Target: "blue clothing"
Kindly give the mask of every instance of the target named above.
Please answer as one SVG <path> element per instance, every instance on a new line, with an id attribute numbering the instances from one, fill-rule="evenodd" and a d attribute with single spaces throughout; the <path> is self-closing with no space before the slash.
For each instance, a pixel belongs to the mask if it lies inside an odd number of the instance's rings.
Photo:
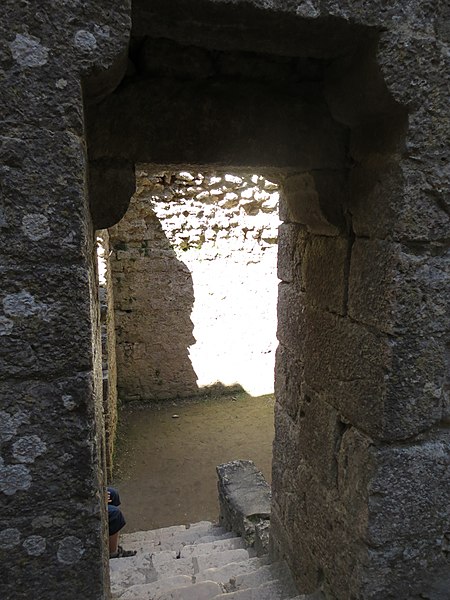
<path id="1" fill-rule="evenodd" d="M 108 504 L 108 520 L 109 536 L 113 535 L 118 532 L 123 528 L 126 523 L 125 519 L 122 512 L 118 507 L 120 504 L 120 497 L 118 491 L 113 488 L 107 487 L 108 491 L 110 494 L 110 501 Z"/>

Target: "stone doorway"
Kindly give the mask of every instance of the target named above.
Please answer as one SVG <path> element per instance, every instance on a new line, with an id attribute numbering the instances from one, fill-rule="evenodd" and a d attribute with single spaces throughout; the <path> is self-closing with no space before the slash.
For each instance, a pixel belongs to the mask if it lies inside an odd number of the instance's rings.
<path id="1" fill-rule="evenodd" d="M 258 28 L 250 45 L 237 36 L 232 52 L 222 32 L 198 28 L 195 46 L 189 45 L 189 27 L 166 39 L 168 13 L 161 7 L 163 17 L 155 22 L 145 10 L 139 16 L 131 49 L 132 68 L 116 92 L 88 112 L 91 173 L 120 173 L 123 183 L 136 162 L 186 165 L 187 170 L 203 165 L 275 170 L 282 175 L 279 308 L 273 484 L 272 550 L 286 557 L 304 591 L 314 591 L 319 585 L 338 598 L 375 594 L 376 581 L 366 577 L 369 546 L 375 544 L 377 557 L 390 573 L 383 585 L 396 591 L 408 562 L 391 561 L 385 547 L 400 535 L 402 545 L 414 545 L 415 534 L 383 521 L 390 542 L 372 532 L 380 513 L 371 502 L 372 485 L 381 490 L 382 497 L 393 497 L 383 476 L 387 463 L 395 472 L 410 472 L 409 454 L 399 450 L 405 439 L 412 439 L 442 419 L 442 394 L 430 390 L 442 388 L 442 346 L 438 363 L 433 348 L 414 332 L 403 334 L 401 302 L 392 304 L 392 276 L 418 268 L 406 239 L 417 234 L 404 228 L 404 205 L 397 202 L 404 172 L 399 167 L 408 125 L 407 112 L 389 92 L 377 60 L 378 31 L 334 20 L 315 20 L 315 37 L 303 21 L 280 17 L 279 26 L 293 35 L 276 44 Z M 99 224 L 112 218 L 111 203 L 107 212 L 98 188 L 93 213 Z M 120 213 L 130 194 L 114 188 L 115 207 Z M 221 14 L 233 31 L 236 13 Z M 418 391 L 431 378 L 433 382 L 425 395 Z M 439 553 L 434 553 L 437 569 L 442 563 Z M 417 359 L 412 362 L 404 358 L 412 353 Z M 409 502 L 408 515 L 417 509 Z M 396 490 L 403 497 L 408 487 Z M 415 453 L 424 450 L 414 442 Z M 383 520 L 390 505 L 386 500 Z M 397 386 L 402 371 L 402 387 Z"/>
<path id="2" fill-rule="evenodd" d="M 104 322 L 113 321 L 115 326 L 103 344 L 110 362 L 104 372 L 108 459 L 111 466 L 117 408 L 114 384 L 116 379 L 123 423 L 118 430 L 120 441 L 113 478 L 120 486 L 127 509 L 129 527 L 146 529 L 218 517 L 215 465 L 235 458 L 252 459 L 271 481 L 271 449 L 273 438 L 273 402 L 276 341 L 277 257 L 279 185 L 264 176 L 246 172 L 232 173 L 221 170 L 193 172 L 139 164 L 136 169 L 137 191 L 126 214 L 118 224 L 101 233 L 103 250 L 102 285 L 103 305 L 113 307 L 113 315 L 104 314 Z M 165 451 L 162 457 L 154 420 L 164 429 Z M 153 408 L 147 403 L 170 401 Z M 178 413 L 179 422 L 170 421 L 174 413 Z M 193 460 L 185 458 L 182 447 Z M 150 504 L 152 511 L 143 509 Z"/>
<path id="3" fill-rule="evenodd" d="M 282 193 L 280 336 L 277 369 L 277 436 L 274 448 L 273 551 L 286 555 L 303 592 L 320 587 L 335 599 L 447 598 L 449 564 L 448 253 L 449 227 L 447 155 L 448 105 L 447 83 L 448 9 L 446 2 L 397 2 L 332 0 L 287 2 L 280 0 L 141 0 L 100 3 L 21 3 L 5 0 L 1 44 L 3 117 L 8 131 L 1 144 L 3 202 L 0 213 L 3 285 L 1 291 L 1 496 L 5 509 L 1 514 L 0 550 L 12 567 L 0 584 L 3 597 L 28 597 L 30 584 L 47 598 L 99 598 L 108 594 L 103 492 L 100 354 L 92 241 L 94 229 L 110 227 L 120 219 L 134 190 L 134 171 L 136 163 L 282 170 L 285 176 Z"/>

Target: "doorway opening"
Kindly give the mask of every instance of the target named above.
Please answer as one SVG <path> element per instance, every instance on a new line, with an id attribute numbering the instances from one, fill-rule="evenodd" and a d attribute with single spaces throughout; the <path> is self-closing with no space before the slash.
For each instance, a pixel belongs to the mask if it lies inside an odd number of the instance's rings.
<path id="1" fill-rule="evenodd" d="M 269 481 L 271 473 L 271 450 L 273 438 L 274 370 L 276 345 L 277 257 L 279 186 L 276 173 L 262 175 L 240 169 L 194 169 L 138 164 L 136 168 L 136 190 L 126 214 L 121 221 L 100 235 L 103 260 L 103 287 L 109 299 L 103 301 L 114 314 L 104 319 L 115 324 L 108 332 L 116 341 L 104 343 L 105 354 L 112 358 L 107 367 L 117 385 L 121 419 L 113 478 L 120 487 L 128 508 L 129 529 L 146 529 L 218 517 L 215 465 L 237 458 L 254 460 Z M 105 401 L 114 404 L 116 398 L 105 393 Z M 143 508 L 151 502 L 151 513 Z M 115 411 L 109 407 L 106 412 L 111 415 Z"/>
<path id="2" fill-rule="evenodd" d="M 286 557 L 303 591 L 314 591 L 322 582 L 345 598 L 352 589 L 364 594 L 365 553 L 369 545 L 364 528 L 355 530 L 355 521 L 376 520 L 367 486 L 367 464 L 374 460 L 374 473 L 382 472 L 383 455 L 373 456 L 372 439 L 390 455 L 424 425 L 426 402 L 409 383 L 400 390 L 396 356 L 410 347 L 397 337 L 395 305 L 398 264 L 413 264 L 414 259 L 397 244 L 403 239 L 408 205 L 402 202 L 404 172 L 399 164 L 405 150 L 408 114 L 388 90 L 378 58 L 380 32 L 374 28 L 354 26 L 337 19 L 305 20 L 279 14 L 279 27 L 265 27 L 267 13 L 255 11 L 256 22 L 248 26 L 249 36 L 242 36 L 244 11 L 226 13 L 226 3 L 221 3 L 225 21 L 198 17 L 198 33 L 193 37 L 192 20 L 173 35 L 148 13 L 136 20 L 128 74 L 116 91 L 88 112 L 90 171 L 100 173 L 94 192 L 93 222 L 107 228 L 119 220 L 131 195 L 105 188 L 102 172 L 115 173 L 123 183 L 135 164 L 174 165 L 208 165 L 228 169 L 231 164 L 250 169 L 280 169 L 285 174 L 280 212 L 283 223 L 279 242 L 280 270 L 276 414 L 276 432 L 273 459 L 271 535 L 276 553 Z M 381 548 L 377 556 L 394 579 L 403 577 Z M 414 536 L 406 530 L 401 533 L 406 547 Z M 369 293 L 376 280 L 384 292 Z"/>

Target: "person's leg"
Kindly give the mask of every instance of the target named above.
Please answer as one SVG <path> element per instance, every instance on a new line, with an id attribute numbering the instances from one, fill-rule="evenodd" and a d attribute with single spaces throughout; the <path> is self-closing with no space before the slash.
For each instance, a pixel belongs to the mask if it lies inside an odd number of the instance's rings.
<path id="1" fill-rule="evenodd" d="M 130 557 L 135 555 L 137 551 L 126 551 L 118 545 L 119 537 L 119 533 L 126 523 L 123 515 L 121 511 L 118 507 L 108 503 L 108 517 L 109 539 L 109 548 L 110 558 Z"/>
<path id="2" fill-rule="evenodd" d="M 109 536 L 109 551 L 110 557 L 118 554 L 118 550 L 119 532 Z"/>

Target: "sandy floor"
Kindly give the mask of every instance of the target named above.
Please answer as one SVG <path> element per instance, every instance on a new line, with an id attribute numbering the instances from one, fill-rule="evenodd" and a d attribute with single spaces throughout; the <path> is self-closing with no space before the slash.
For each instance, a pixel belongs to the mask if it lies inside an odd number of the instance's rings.
<path id="1" fill-rule="evenodd" d="M 118 487 L 121 495 L 122 505 L 127 521 L 126 531 L 144 530 L 176 524 L 191 523 L 201 520 L 217 520 L 218 508 L 215 466 L 234 459 L 252 459 L 270 483 L 273 431 L 273 413 L 274 399 L 272 395 L 253 398 L 244 393 L 233 396 L 218 397 L 193 401 L 160 403 L 155 405 L 129 405 L 122 410 L 121 414 L 113 485 Z"/>

